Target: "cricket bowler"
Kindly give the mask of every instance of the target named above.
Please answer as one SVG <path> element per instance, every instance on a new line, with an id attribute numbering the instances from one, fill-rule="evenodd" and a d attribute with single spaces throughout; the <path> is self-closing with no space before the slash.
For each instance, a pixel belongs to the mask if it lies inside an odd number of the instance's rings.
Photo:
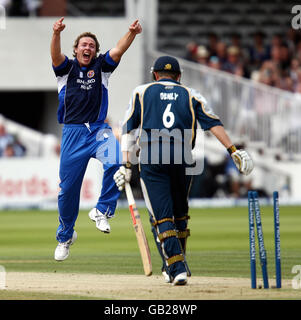
<path id="1" fill-rule="evenodd" d="M 58 197 L 59 223 L 56 234 L 56 238 L 58 242 L 54 256 L 55 260 L 62 261 L 68 257 L 70 245 L 74 243 L 77 237 L 74 227 L 78 214 L 82 181 L 90 158 L 97 158 L 103 165 L 103 176 L 101 193 L 95 207 L 89 213 L 90 219 L 96 222 L 96 228 L 105 233 L 110 233 L 110 226 L 108 220 L 114 216 L 116 205 L 120 192 L 114 183 L 113 176 L 120 166 L 121 162 L 119 158 L 120 152 L 119 144 L 112 132 L 111 127 L 105 122 L 108 109 L 108 81 L 111 75 L 118 65 L 123 55 L 130 46 L 137 35 L 143 31 L 138 20 L 134 21 L 130 26 L 128 32 L 117 42 L 116 46 L 103 54 L 99 53 L 100 45 L 95 35 L 89 32 L 82 33 L 75 41 L 73 49 L 74 59 L 70 59 L 61 52 L 61 35 L 66 26 L 63 17 L 54 23 L 51 44 L 51 55 L 53 69 L 57 79 L 59 104 L 57 112 L 58 122 L 63 124 L 59 170 L 60 182 L 60 191 Z M 114 155 L 113 159 L 107 159 L 106 152 Z"/>

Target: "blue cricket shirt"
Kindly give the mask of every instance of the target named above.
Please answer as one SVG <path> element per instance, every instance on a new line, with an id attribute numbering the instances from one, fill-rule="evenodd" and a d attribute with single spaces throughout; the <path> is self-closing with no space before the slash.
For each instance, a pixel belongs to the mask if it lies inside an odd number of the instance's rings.
<path id="1" fill-rule="evenodd" d="M 88 67 L 80 67 L 77 59 L 71 60 L 66 56 L 64 62 L 60 65 L 56 67 L 52 67 L 57 78 L 59 99 L 59 105 L 57 113 L 58 121 L 60 123 L 71 124 L 77 124 L 102 122 L 106 119 L 108 108 L 108 79 L 119 63 L 114 62 L 107 51 L 105 54 L 101 54 L 97 57 L 93 59 Z"/>

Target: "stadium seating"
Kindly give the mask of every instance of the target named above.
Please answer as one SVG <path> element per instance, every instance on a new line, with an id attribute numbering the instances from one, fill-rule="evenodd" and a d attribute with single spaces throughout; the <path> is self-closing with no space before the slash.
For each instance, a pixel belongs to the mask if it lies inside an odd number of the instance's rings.
<path id="1" fill-rule="evenodd" d="M 187 43 L 192 40 L 202 44 L 206 44 L 208 33 L 213 32 L 227 41 L 230 40 L 231 34 L 238 31 L 242 37 L 242 45 L 245 47 L 251 44 L 252 39 L 251 35 L 259 29 L 268 36 L 272 36 L 276 33 L 283 33 L 289 26 L 292 17 L 291 8 L 295 3 L 291 0 L 198 0 L 158 0 L 158 45 L 157 49 L 184 57 Z M 125 16 L 126 6 L 125 0 L 92 0 L 88 1 L 80 0 L 68 0 L 69 11 L 76 12 L 81 15 L 94 16 Z M 75 11 L 70 8 L 76 8 Z"/>
<path id="2" fill-rule="evenodd" d="M 291 10 L 294 3 L 290 0 L 286 1 L 280 0 L 265 0 L 261 1 L 257 0 L 228 0 L 224 1 L 218 0 L 207 0 L 199 1 L 189 0 L 184 2 L 179 0 L 158 0 L 159 13 L 158 34 L 159 39 L 157 50 L 167 51 L 175 55 L 174 49 L 180 56 L 185 56 L 186 44 L 192 39 L 199 43 L 206 44 L 208 33 L 213 32 L 222 37 L 226 34 L 230 36 L 232 32 L 240 33 L 243 41 L 242 46 L 249 46 L 252 40 L 250 35 L 259 30 L 269 36 L 279 33 L 283 33 L 289 26 L 292 17 Z M 178 48 L 170 45 L 170 29 L 173 29 L 172 39 L 177 38 Z M 188 36 L 183 38 L 183 29 Z M 230 38 L 224 39 L 229 40 Z"/>
<path id="3" fill-rule="evenodd" d="M 87 1 L 81 0 L 68 0 L 68 5 L 72 7 L 75 7 L 81 15 L 94 16 L 124 16 L 125 14 L 125 1 L 123 0 L 116 0 L 112 1 L 108 0 L 91 0 Z"/>

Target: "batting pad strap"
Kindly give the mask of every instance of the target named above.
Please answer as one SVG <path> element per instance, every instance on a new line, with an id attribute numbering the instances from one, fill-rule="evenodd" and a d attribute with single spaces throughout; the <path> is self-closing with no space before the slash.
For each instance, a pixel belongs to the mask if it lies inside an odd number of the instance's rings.
<path id="1" fill-rule="evenodd" d="M 181 221 L 190 219 L 190 216 L 187 215 L 179 218 L 175 218 L 176 221 Z"/>
<path id="2" fill-rule="evenodd" d="M 173 223 L 175 221 L 171 218 L 166 218 L 152 222 L 152 226 L 156 226 L 157 225 L 168 221 Z"/>
<path id="3" fill-rule="evenodd" d="M 166 260 L 168 266 L 169 266 L 177 262 L 184 261 L 184 258 L 182 254 L 178 254 L 180 255 L 176 255 L 171 257 Z"/>
<path id="4" fill-rule="evenodd" d="M 186 229 L 185 231 L 178 231 L 178 232 L 177 234 L 179 239 L 186 239 L 189 235 L 190 237 L 190 229 Z"/>
<path id="5" fill-rule="evenodd" d="M 165 240 L 166 238 L 173 237 L 177 237 L 177 232 L 174 230 L 168 230 L 166 231 L 165 231 L 159 234 L 158 237 L 161 242 Z"/>

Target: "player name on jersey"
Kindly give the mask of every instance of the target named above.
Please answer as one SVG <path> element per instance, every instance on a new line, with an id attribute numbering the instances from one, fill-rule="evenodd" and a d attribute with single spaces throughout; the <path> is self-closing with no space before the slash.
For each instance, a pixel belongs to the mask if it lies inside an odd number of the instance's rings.
<path id="1" fill-rule="evenodd" d="M 163 100 L 177 100 L 177 99 L 179 95 L 179 94 L 172 92 L 174 93 L 170 93 L 162 92 L 160 94 L 160 99 Z"/>

